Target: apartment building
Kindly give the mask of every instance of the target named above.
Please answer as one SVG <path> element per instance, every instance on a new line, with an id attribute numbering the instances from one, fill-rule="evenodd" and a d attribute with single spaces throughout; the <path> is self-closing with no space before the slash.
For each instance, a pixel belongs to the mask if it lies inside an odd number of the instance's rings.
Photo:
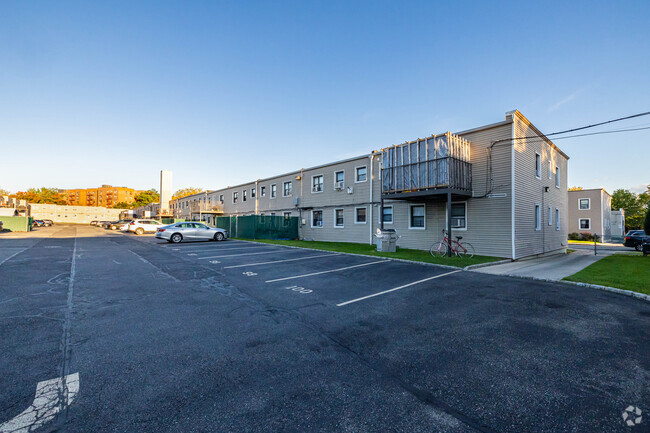
<path id="1" fill-rule="evenodd" d="M 622 209 L 616 210 L 611 210 L 611 196 L 607 191 L 601 188 L 568 191 L 569 205 L 568 209 L 569 217 L 569 233 L 586 233 L 597 234 L 602 237 L 604 241 L 610 241 L 613 237 L 618 238 L 622 237 L 625 229 L 624 218 L 624 213 Z"/>
<path id="2" fill-rule="evenodd" d="M 119 219 L 120 215 L 126 209 L 117 209 L 102 207 L 71 205 L 37 204 L 29 204 L 29 209 L 30 216 L 36 219 L 49 219 L 56 223 L 65 223 L 88 224 L 94 220 L 114 221 Z"/>
<path id="3" fill-rule="evenodd" d="M 68 205 L 87 206 L 111 207 L 118 203 L 124 202 L 129 204 L 133 202 L 136 196 L 143 191 L 124 187 L 117 187 L 110 185 L 103 185 L 99 188 L 79 189 L 75 189 L 61 190 L 65 196 Z"/>
<path id="4" fill-rule="evenodd" d="M 300 218 L 300 238 L 311 240 L 373 243 L 376 230 L 383 224 L 385 228 L 395 228 L 400 238 L 398 245 L 405 248 L 426 249 L 441 238 L 443 229 L 451 229 L 453 235 L 473 244 L 477 253 L 514 259 L 534 255 L 566 251 L 568 224 L 567 172 L 569 157 L 517 110 L 507 113 L 503 121 L 454 133 L 439 134 L 389 147 L 354 158 L 303 169 L 218 190 L 198 194 L 171 201 L 174 217 L 212 222 L 217 215 L 274 215 Z"/>

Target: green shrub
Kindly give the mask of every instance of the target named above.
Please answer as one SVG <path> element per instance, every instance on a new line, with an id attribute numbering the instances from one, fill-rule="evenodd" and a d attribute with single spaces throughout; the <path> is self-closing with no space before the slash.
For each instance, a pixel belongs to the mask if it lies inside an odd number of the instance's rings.
<path id="1" fill-rule="evenodd" d="M 580 239 L 580 235 L 578 233 L 574 232 L 575 233 L 571 233 L 568 235 L 568 239 L 571 240 L 576 241 Z"/>

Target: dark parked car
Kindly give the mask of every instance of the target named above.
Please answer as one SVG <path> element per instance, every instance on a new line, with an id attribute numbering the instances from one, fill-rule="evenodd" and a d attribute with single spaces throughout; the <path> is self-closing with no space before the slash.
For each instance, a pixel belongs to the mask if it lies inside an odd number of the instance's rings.
<path id="1" fill-rule="evenodd" d="M 623 246 L 635 248 L 638 252 L 642 250 L 642 244 L 643 240 L 647 238 L 643 230 L 630 230 L 625 236 Z"/>
<path id="2" fill-rule="evenodd" d="M 34 219 L 32 225 L 35 227 L 41 227 L 45 226 L 45 223 L 41 220 Z"/>
<path id="3" fill-rule="evenodd" d="M 120 230 L 123 225 L 131 223 L 134 219 L 120 219 L 122 220 L 115 221 L 110 223 L 109 225 L 105 226 L 106 229 L 115 230 Z"/>

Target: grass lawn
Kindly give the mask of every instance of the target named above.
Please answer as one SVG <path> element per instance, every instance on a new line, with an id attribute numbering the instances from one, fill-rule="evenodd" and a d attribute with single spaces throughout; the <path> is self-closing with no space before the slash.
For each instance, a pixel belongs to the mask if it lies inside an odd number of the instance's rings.
<path id="1" fill-rule="evenodd" d="M 646 294 L 650 294 L 650 257 L 645 257 L 641 255 L 629 255 L 613 255 L 603 258 L 577 273 L 565 278 L 565 280 L 608 286 L 637 292 Z"/>
<path id="2" fill-rule="evenodd" d="M 476 255 L 471 258 L 460 258 L 456 256 L 448 257 L 434 257 L 427 251 L 411 249 L 398 248 L 396 253 L 381 253 L 376 251 L 376 246 L 367 244 L 339 242 L 307 241 L 291 240 L 258 240 L 256 242 L 275 244 L 331 251 L 369 255 L 383 257 L 388 257 L 414 261 L 461 267 L 501 260 L 501 258 L 488 256 L 480 256 Z"/>

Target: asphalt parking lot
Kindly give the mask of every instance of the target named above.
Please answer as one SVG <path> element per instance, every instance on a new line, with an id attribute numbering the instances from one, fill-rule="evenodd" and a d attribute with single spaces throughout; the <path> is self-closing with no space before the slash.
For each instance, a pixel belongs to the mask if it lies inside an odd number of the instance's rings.
<path id="1" fill-rule="evenodd" d="M 647 420 L 629 428 L 620 416 L 630 404 L 650 414 L 650 304 L 636 299 L 585 288 L 357 256 L 237 241 L 170 244 L 152 237 L 109 232 L 99 228 L 56 225 L 47 237 L 0 238 L 0 372 L 0 432 L 33 404 L 37 382 L 67 377 L 61 408 L 49 417 L 26 417 L 38 431 L 97 432 L 250 432 L 265 431 L 336 432 L 599 432 L 650 431 Z"/>

